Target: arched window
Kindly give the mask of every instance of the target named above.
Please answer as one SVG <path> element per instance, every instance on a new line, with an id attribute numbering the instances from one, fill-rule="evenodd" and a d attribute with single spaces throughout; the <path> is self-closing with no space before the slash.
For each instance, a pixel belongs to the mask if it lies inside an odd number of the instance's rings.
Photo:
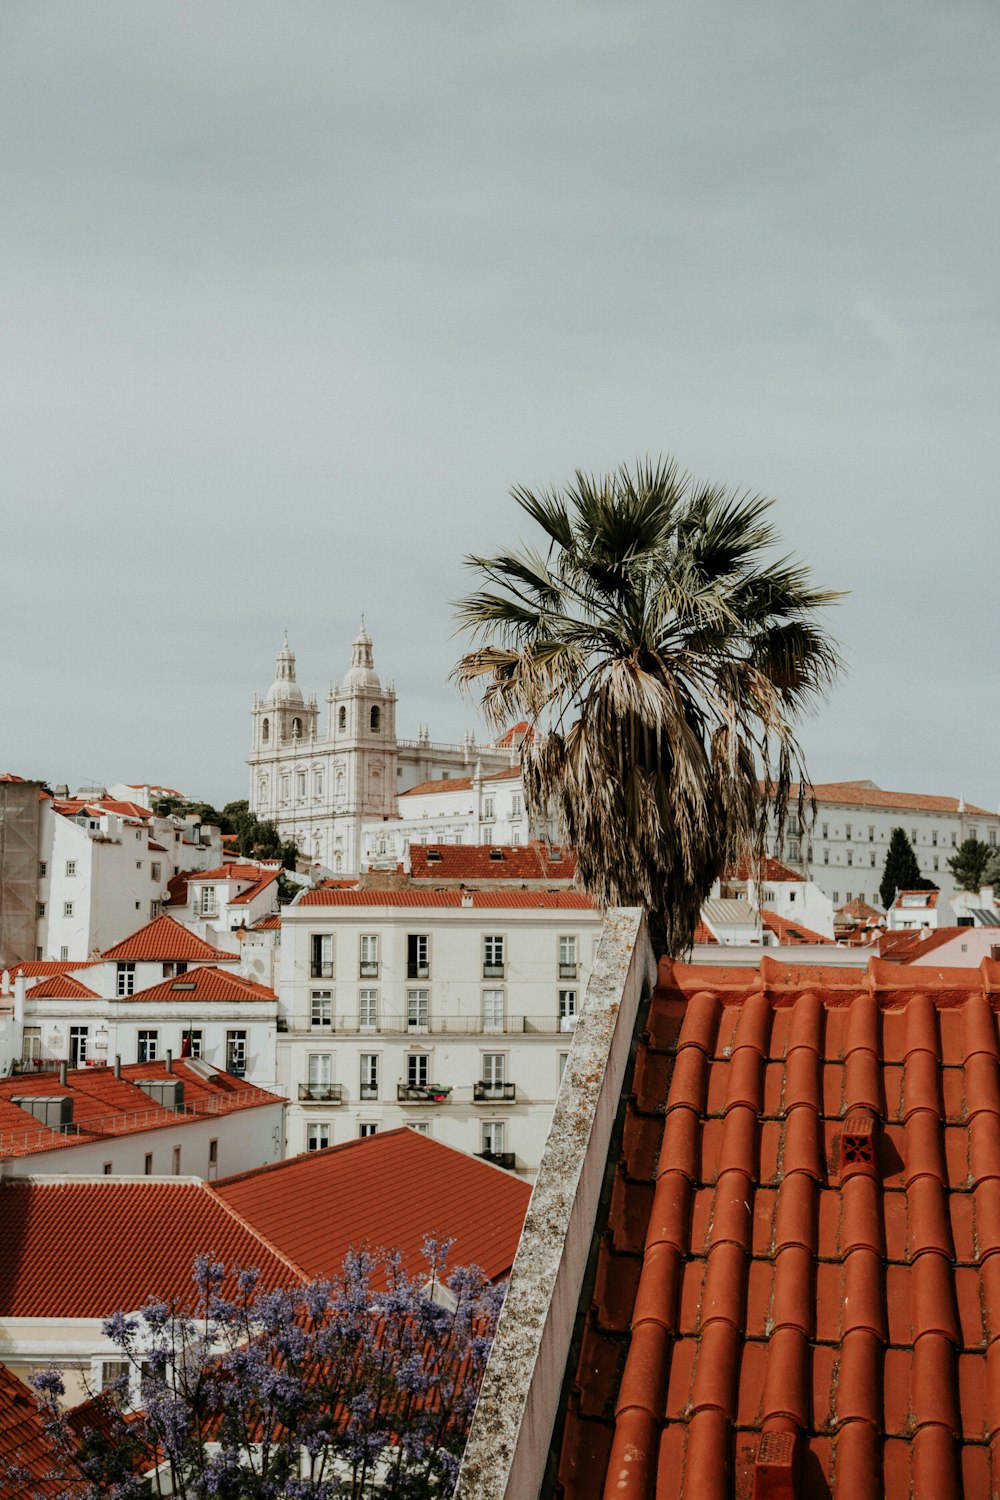
<path id="1" fill-rule="evenodd" d="M 294 717 L 292 721 L 292 734 L 294 738 L 300 737 L 302 732 L 302 720 L 298 717 Z"/>
<path id="2" fill-rule="evenodd" d="M 341 731 L 346 729 L 346 721 L 347 717 L 346 712 L 346 707 L 340 706 L 338 714 L 338 727 Z"/>
<path id="3" fill-rule="evenodd" d="M 380 728 L 380 710 L 378 706 L 374 706 L 371 710 L 370 715 L 370 727 L 372 732 L 379 732 Z"/>
<path id="4" fill-rule="evenodd" d="M 270 732 L 270 726 L 269 719 L 265 717 L 262 722 L 262 742 L 266 744 L 269 742 Z"/>
<path id="5" fill-rule="evenodd" d="M 341 854 L 336 854 L 334 862 L 334 868 L 336 873 L 341 873 L 343 863 Z"/>

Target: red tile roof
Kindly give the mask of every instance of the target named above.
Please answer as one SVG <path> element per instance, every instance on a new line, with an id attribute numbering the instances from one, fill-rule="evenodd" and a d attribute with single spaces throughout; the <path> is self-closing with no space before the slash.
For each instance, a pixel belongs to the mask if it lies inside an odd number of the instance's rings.
<path id="1" fill-rule="evenodd" d="M 17 1158 L 51 1150 L 69 1148 L 89 1140 L 111 1138 L 188 1124 L 210 1112 L 216 1118 L 236 1111 L 281 1103 L 281 1098 L 208 1066 L 195 1068 L 182 1058 L 174 1062 L 172 1075 L 184 1085 L 184 1113 L 158 1106 L 140 1086 L 140 1081 L 168 1079 L 164 1061 L 123 1066 L 119 1079 L 108 1066 L 68 1070 L 66 1084 L 61 1083 L 57 1072 L 48 1071 L 0 1079 L 0 1157 Z M 68 1135 L 42 1125 L 15 1100 L 26 1097 L 72 1098 L 75 1133 Z"/>
<path id="2" fill-rule="evenodd" d="M 193 1295 L 192 1266 L 196 1256 L 207 1253 L 228 1265 L 257 1266 L 265 1285 L 288 1285 L 300 1279 L 288 1261 L 236 1217 L 206 1184 L 179 1181 L 125 1181 L 111 1177 L 81 1182 L 11 1179 L 0 1181 L 0 1317 L 102 1318 L 120 1309 L 137 1310 L 151 1294 L 184 1302 Z"/>
<path id="3" fill-rule="evenodd" d="M 254 900 L 269 887 L 277 881 L 280 873 L 279 868 L 269 871 L 259 872 L 259 878 L 256 883 L 234 896 L 230 901 L 230 905 L 243 904 L 248 904 Z"/>
<path id="4" fill-rule="evenodd" d="M 12 965 L 9 970 L 12 978 L 20 974 L 28 978 L 74 973 L 93 966 L 101 960 L 78 960 L 74 961 L 64 960 L 26 961 Z"/>
<path id="5" fill-rule="evenodd" d="M 271 913 L 254 923 L 250 930 L 255 931 L 280 929 L 281 923 L 281 917 L 279 912 Z"/>
<path id="6" fill-rule="evenodd" d="M 722 876 L 723 881 L 730 880 L 745 880 L 784 882 L 804 882 L 805 876 L 772 856 L 765 856 L 759 865 L 744 859 L 735 869 Z"/>
<path id="7" fill-rule="evenodd" d="M 62 1455 L 46 1432 L 32 1391 L 4 1365 L 0 1363 L 0 1475 L 3 1479 L 3 1500 L 46 1500 L 67 1494 L 67 1486 L 54 1477 L 64 1470 Z M 25 1481 L 15 1481 L 8 1471 L 12 1465 L 26 1474 Z"/>
<path id="8" fill-rule="evenodd" d="M 882 933 L 879 938 L 880 957 L 891 962 L 905 964 L 934 951 L 961 936 L 966 937 L 977 929 L 966 927 L 953 926 L 934 929 L 907 930 Z"/>
<path id="9" fill-rule="evenodd" d="M 908 909 L 912 910 L 929 909 L 936 907 L 940 891 L 936 889 L 923 889 L 919 890 L 898 890 L 894 905 L 895 909 Z M 913 900 L 912 898 L 920 898 L 918 902 Z M 904 898 L 911 898 L 905 902 Z"/>
<path id="10" fill-rule="evenodd" d="M 191 932 L 167 914 L 163 914 L 104 952 L 102 956 L 104 960 L 125 961 L 159 961 L 210 962 L 218 959 L 236 961 L 239 955 L 213 947 Z"/>
<path id="11" fill-rule="evenodd" d="M 277 996 L 273 990 L 231 971 L 224 971 L 212 965 L 192 968 L 128 996 L 118 998 L 118 1004 L 161 1002 L 195 1007 L 204 1003 L 219 1002 L 241 1003 L 254 1002 L 276 1002 Z"/>
<path id="12" fill-rule="evenodd" d="M 440 880 L 501 880 L 568 881 L 574 878 L 577 863 L 575 851 L 564 851 L 534 842 L 527 845 L 410 845 L 410 871 L 413 879 Z"/>
<path id="13" fill-rule="evenodd" d="M 57 974 L 43 977 L 30 987 L 30 993 L 33 999 L 99 998 L 96 992 L 68 974 Z"/>
<path id="14" fill-rule="evenodd" d="M 811 792 L 818 803 L 868 807 L 905 812 L 917 812 L 959 814 L 961 799 L 953 797 L 885 791 L 864 780 L 858 781 L 818 784 L 804 788 L 807 798 Z M 998 815 L 994 812 L 965 803 L 964 810 L 969 815 L 992 818 Z M 793 799 L 799 795 L 799 784 L 793 783 L 790 793 Z"/>
<path id="15" fill-rule="evenodd" d="M 237 880 L 255 883 L 265 876 L 275 877 L 279 873 L 280 865 L 265 866 L 234 861 L 207 871 L 187 873 L 188 882 Z"/>
<path id="16" fill-rule="evenodd" d="M 401 890 L 344 890 L 324 888 L 309 889 L 294 906 L 387 906 L 431 908 L 461 908 L 466 902 L 479 909 L 523 908 L 533 909 L 594 910 L 590 896 L 572 891 L 519 891 Z"/>
<path id="17" fill-rule="evenodd" d="M 517 747 L 523 739 L 534 740 L 534 729 L 525 721 L 519 721 L 494 743 L 499 747 Z"/>
<path id="18" fill-rule="evenodd" d="M 810 929 L 793 919 L 785 918 L 767 909 L 762 908 L 760 913 L 763 926 L 778 937 L 779 945 L 814 944 L 831 944 L 833 940 Z"/>
<path id="19" fill-rule="evenodd" d="M 107 798 L 91 799 L 61 798 L 53 800 L 54 811 L 64 816 L 73 817 L 85 811 L 95 817 L 104 812 L 115 814 L 131 821 L 149 821 L 153 815 L 150 809 L 133 802 Z"/>
<path id="20" fill-rule="evenodd" d="M 662 963 L 631 1085 L 620 1155 L 566 1418 L 558 1476 L 566 1499 L 827 1496 L 856 1500 L 991 1496 L 998 1481 L 1000 1306 L 1000 964 L 985 960 L 979 970 L 905 971 L 872 958 L 866 972 L 783 964 L 763 956 L 758 971 Z"/>
<path id="21" fill-rule="evenodd" d="M 237 1214 L 288 1255 L 310 1277 L 335 1275 L 351 1247 L 399 1249 L 411 1270 L 419 1269 L 424 1236 L 456 1238 L 449 1257 L 451 1264 L 478 1264 L 493 1281 L 510 1272 L 530 1194 L 530 1186 L 507 1172 L 404 1127 L 290 1159 L 216 1182 L 215 1191 Z"/>
<path id="22" fill-rule="evenodd" d="M 399 793 L 400 798 L 409 796 L 435 794 L 451 791 L 466 791 L 471 790 L 473 783 L 472 777 L 445 777 L 424 782 Z M 522 773 L 519 765 L 496 772 L 491 772 L 483 775 L 482 780 L 484 784 L 504 780 L 520 779 Z"/>

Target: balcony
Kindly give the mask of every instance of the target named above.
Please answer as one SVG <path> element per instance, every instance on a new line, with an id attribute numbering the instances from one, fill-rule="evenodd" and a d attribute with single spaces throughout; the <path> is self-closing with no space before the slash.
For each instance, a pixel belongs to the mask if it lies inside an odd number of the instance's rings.
<path id="1" fill-rule="evenodd" d="M 483 979 L 503 979 L 505 972 L 505 965 L 502 963 L 484 963 L 483 968 Z"/>
<path id="2" fill-rule="evenodd" d="M 338 1083 L 320 1084 L 299 1083 L 298 1088 L 298 1098 L 301 1103 L 320 1103 L 330 1105 L 340 1105 L 344 1102 L 343 1097 L 343 1085 Z"/>
<path id="3" fill-rule="evenodd" d="M 478 1158 L 509 1171 L 514 1170 L 516 1166 L 515 1152 L 496 1152 L 484 1151 L 479 1153 L 474 1153 Z"/>
<path id="4" fill-rule="evenodd" d="M 515 1101 L 516 1091 L 514 1083 L 501 1082 L 497 1083 L 479 1081 L 474 1084 L 473 1102 L 511 1102 Z"/>
<path id="5" fill-rule="evenodd" d="M 401 1103 L 414 1104 L 438 1104 L 447 1102 L 452 1091 L 451 1086 L 427 1085 L 414 1085 L 399 1083 L 397 1087 L 397 1101 Z"/>
<path id="6" fill-rule="evenodd" d="M 559 979 L 578 979 L 579 969 L 578 963 L 566 963 L 560 962 L 558 967 Z"/>
<path id="7" fill-rule="evenodd" d="M 406 975 L 407 979 L 429 979 L 429 963 L 411 962 L 407 962 L 407 971 Z"/>
<path id="8" fill-rule="evenodd" d="M 360 1023 L 357 1011 L 333 1017 L 331 1031 L 343 1035 L 404 1035 L 417 1033 L 462 1036 L 509 1034 L 555 1035 L 568 1028 L 562 1025 L 557 1015 L 508 1015 L 502 1023 L 471 1013 L 464 1015 L 432 1015 L 420 1020 L 397 1014 L 381 1014 L 376 1023 Z M 288 1030 L 291 1035 L 315 1035 L 311 1028 L 289 1025 Z"/>
<path id="9" fill-rule="evenodd" d="M 361 961 L 359 966 L 360 978 L 377 978 L 379 973 L 379 965 L 377 961 Z"/>

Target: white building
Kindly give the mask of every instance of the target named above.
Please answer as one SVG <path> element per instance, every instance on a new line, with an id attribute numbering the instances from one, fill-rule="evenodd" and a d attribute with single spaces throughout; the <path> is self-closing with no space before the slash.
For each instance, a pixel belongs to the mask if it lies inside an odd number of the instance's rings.
<path id="1" fill-rule="evenodd" d="M 352 664 L 342 683 L 333 685 L 327 697 L 326 725 L 321 724 L 316 696 L 306 699 L 295 678 L 295 657 L 286 641 L 277 658 L 275 679 L 266 696 L 254 699 L 249 799 L 251 809 L 261 821 L 273 821 L 284 839 L 294 841 L 304 855 L 335 873 L 356 873 L 362 866 L 362 824 L 396 819 L 398 793 L 419 783 L 448 775 L 470 775 L 478 760 L 484 772 L 510 766 L 518 755 L 514 744 L 479 748 L 470 735 L 462 745 L 433 744 L 424 730 L 416 741 L 398 740 L 395 726 L 396 694 L 391 682 L 383 686 L 373 666 L 372 642 L 363 625 L 352 648 Z"/>
<path id="2" fill-rule="evenodd" d="M 880 906 L 879 891 L 892 831 L 901 826 L 913 848 L 922 875 L 939 888 L 944 898 L 949 899 L 958 889 L 946 863 L 965 839 L 976 839 L 994 848 L 1000 841 L 1000 814 L 966 804 L 963 798 L 884 791 L 868 780 L 814 785 L 813 790 L 817 805 L 817 816 L 812 826 L 800 826 L 794 817 L 790 820 L 782 850 L 772 841 L 774 854 L 809 876 L 837 907 L 857 899 Z"/>
<path id="3" fill-rule="evenodd" d="M 406 1123 L 455 1148 L 487 1156 L 530 1176 L 540 1159 L 566 1053 L 600 935 L 601 916 L 583 894 L 561 890 L 425 890 L 412 887 L 401 890 L 314 889 L 302 895 L 282 913 L 278 1063 L 279 1087 L 289 1096 L 288 1148 L 293 1154 Z"/>

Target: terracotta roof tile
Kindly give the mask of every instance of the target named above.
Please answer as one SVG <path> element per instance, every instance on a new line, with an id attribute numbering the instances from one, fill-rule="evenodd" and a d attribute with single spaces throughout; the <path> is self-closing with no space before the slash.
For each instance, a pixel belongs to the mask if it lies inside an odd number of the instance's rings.
<path id="1" fill-rule="evenodd" d="M 410 845 L 410 870 L 412 878 L 431 881 L 452 880 L 571 881 L 575 875 L 577 862 L 575 852 L 550 848 L 536 841 L 526 845 Z"/>
<path id="2" fill-rule="evenodd" d="M 270 1166 L 218 1181 L 214 1186 L 218 1196 L 268 1240 L 276 1244 L 310 1276 L 330 1276 L 339 1270 L 348 1249 L 362 1245 L 400 1250 L 412 1269 L 418 1269 L 424 1236 L 455 1237 L 450 1257 L 451 1264 L 478 1264 L 492 1280 L 506 1275 L 512 1264 L 530 1194 L 530 1186 L 502 1170 L 404 1127 L 279 1162 Z"/>
<path id="3" fill-rule="evenodd" d="M 72 974 L 93 966 L 101 960 L 80 960 L 74 961 L 62 960 L 26 961 L 12 965 L 9 971 L 12 979 L 20 973 L 27 978 Z"/>
<path id="4" fill-rule="evenodd" d="M 138 1182 L 111 1178 L 77 1182 L 11 1179 L 0 1182 L 0 1317 L 98 1318 L 140 1307 L 150 1294 L 182 1300 L 193 1297 L 192 1265 L 196 1255 L 208 1253 L 228 1264 L 259 1267 L 265 1285 L 289 1284 L 298 1278 L 293 1268 L 215 1197 L 208 1185 L 179 1181 Z M 80 1253 L 81 1244 L 90 1247 L 86 1256 Z"/>
<path id="5" fill-rule="evenodd" d="M 763 926 L 777 936 L 781 946 L 808 944 L 830 944 L 833 940 L 812 930 L 795 920 L 782 917 L 772 911 L 762 908 L 760 913 Z"/>
<path id="6" fill-rule="evenodd" d="M 960 810 L 960 799 L 954 797 L 884 791 L 869 781 L 817 784 L 804 789 L 806 797 L 811 792 L 819 804 L 862 806 L 892 810 L 935 813 L 958 814 Z M 964 813 L 974 816 L 992 818 L 997 816 L 996 812 L 965 804 Z M 793 782 L 789 794 L 794 800 L 799 794 L 799 785 Z"/>
<path id="7" fill-rule="evenodd" d="M 471 790 L 473 783 L 472 777 L 445 777 L 424 782 L 399 793 L 400 798 L 419 795 Z M 485 773 L 482 778 L 483 784 L 520 779 L 522 774 L 519 765 L 496 772 Z"/>
<path id="8" fill-rule="evenodd" d="M 33 999 L 97 998 L 97 993 L 69 974 L 55 974 L 50 976 L 40 978 L 29 990 Z"/>
<path id="9" fill-rule="evenodd" d="M 126 961 L 161 961 L 210 962 L 214 960 L 236 961 L 239 955 L 221 950 L 207 943 L 165 913 L 102 953 L 103 960 Z"/>
<path id="10" fill-rule="evenodd" d="M 276 1002 L 277 996 L 273 990 L 236 973 L 207 965 L 192 968 L 129 996 L 118 997 L 118 1004 L 145 1003 L 157 1001 L 194 1006 L 214 1002 L 246 1003 L 251 1002 Z"/>
<path id="11" fill-rule="evenodd" d="M 594 910 L 590 896 L 574 891 L 517 891 L 403 890 L 384 889 L 348 890 L 321 887 L 308 890 L 298 901 L 295 906 L 326 906 L 333 907 L 372 906 L 434 908 L 460 908 L 467 903 L 475 908 L 488 910 L 510 908 L 533 909 Z"/>
<path id="12" fill-rule="evenodd" d="M 66 1494 L 66 1485 L 53 1476 L 61 1472 L 62 1456 L 47 1434 L 32 1391 L 4 1365 L 0 1363 L 0 1473 L 3 1477 L 3 1493 L 6 1500 L 46 1500 Z M 9 1477 L 8 1465 L 15 1466 L 27 1475 L 22 1483 Z"/>
<path id="13" fill-rule="evenodd" d="M 1000 965 L 986 959 L 978 970 L 907 971 L 873 958 L 866 973 L 780 964 L 764 955 L 758 971 L 663 963 L 637 1057 L 620 1154 L 629 1161 L 654 1122 L 664 1121 L 652 1188 L 618 1169 L 598 1258 L 587 1336 L 568 1401 L 559 1477 L 566 1500 L 738 1496 L 738 1500 L 799 1494 L 903 1497 L 993 1493 L 1000 1467 L 989 1447 L 1000 1428 Z"/>

